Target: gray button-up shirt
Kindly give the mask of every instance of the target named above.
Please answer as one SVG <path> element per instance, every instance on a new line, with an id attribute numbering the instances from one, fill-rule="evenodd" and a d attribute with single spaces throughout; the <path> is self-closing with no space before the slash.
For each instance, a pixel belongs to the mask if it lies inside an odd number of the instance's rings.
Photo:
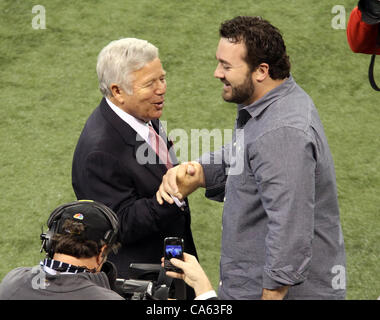
<path id="1" fill-rule="evenodd" d="M 232 143 L 216 152 L 202 156 L 201 160 L 206 180 L 206 196 L 213 200 L 224 201 L 222 243 L 221 250 L 219 295 L 221 299 L 261 299 L 262 288 L 273 289 L 285 285 L 291 285 L 286 298 L 291 299 L 345 299 L 345 254 L 343 238 L 339 216 L 335 172 L 332 158 L 324 131 L 316 109 L 310 97 L 290 78 L 249 106 L 238 106 L 238 115 Z"/>

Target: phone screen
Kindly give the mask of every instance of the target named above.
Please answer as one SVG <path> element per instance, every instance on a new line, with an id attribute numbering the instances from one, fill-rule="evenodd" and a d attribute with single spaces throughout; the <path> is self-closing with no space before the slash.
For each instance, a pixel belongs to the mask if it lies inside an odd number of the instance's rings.
<path id="1" fill-rule="evenodd" d="M 165 248 L 165 253 L 166 259 L 170 260 L 172 258 L 182 259 L 183 254 L 182 250 L 182 246 L 180 245 L 166 245 Z"/>
<path id="2" fill-rule="evenodd" d="M 164 242 L 164 266 L 166 270 L 168 270 L 178 272 L 182 272 L 182 270 L 175 267 L 170 263 L 170 259 L 175 258 L 183 260 L 183 239 L 179 238 L 171 237 L 170 238 L 166 238 Z"/>

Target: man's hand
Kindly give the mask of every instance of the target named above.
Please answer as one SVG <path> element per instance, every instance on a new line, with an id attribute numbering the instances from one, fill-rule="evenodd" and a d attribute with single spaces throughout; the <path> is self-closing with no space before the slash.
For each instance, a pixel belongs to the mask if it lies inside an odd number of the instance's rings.
<path id="1" fill-rule="evenodd" d="M 202 166 L 197 162 L 187 162 L 172 168 L 163 176 L 163 180 L 156 194 L 156 198 L 159 204 L 163 204 L 163 200 L 171 204 L 174 202 L 171 196 L 177 197 L 178 199 L 182 200 L 198 188 L 205 185 L 205 180 Z"/>
<path id="2" fill-rule="evenodd" d="M 208 278 L 203 269 L 195 257 L 195 256 L 185 253 L 184 254 L 184 261 L 174 258 L 170 259 L 170 261 L 174 266 L 183 270 L 182 274 L 170 271 L 166 271 L 166 275 L 175 278 L 184 280 L 186 283 L 194 289 L 196 296 L 198 296 L 209 291 L 213 290 L 212 286 Z"/>
<path id="3" fill-rule="evenodd" d="M 289 288 L 289 286 L 284 286 L 273 290 L 265 289 L 264 287 L 262 294 L 262 300 L 283 300 L 283 299 L 287 293 Z"/>

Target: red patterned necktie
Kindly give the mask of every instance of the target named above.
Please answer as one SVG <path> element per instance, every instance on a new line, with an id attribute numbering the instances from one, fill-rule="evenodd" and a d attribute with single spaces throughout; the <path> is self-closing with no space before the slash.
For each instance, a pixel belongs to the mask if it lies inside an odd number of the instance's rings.
<path id="1" fill-rule="evenodd" d="M 157 133 L 152 126 L 152 125 L 148 124 L 149 130 L 149 138 L 150 144 L 153 149 L 157 155 L 158 155 L 162 162 L 166 165 L 167 169 L 169 169 L 173 167 L 168 150 L 167 145 L 161 136 L 157 134 Z"/>

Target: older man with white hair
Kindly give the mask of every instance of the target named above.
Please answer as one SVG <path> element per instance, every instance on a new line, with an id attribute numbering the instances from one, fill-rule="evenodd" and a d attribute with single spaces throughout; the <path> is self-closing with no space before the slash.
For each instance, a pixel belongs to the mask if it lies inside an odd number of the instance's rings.
<path id="1" fill-rule="evenodd" d="M 108 257 L 117 267 L 119 277 L 131 278 L 130 263 L 160 263 L 164 238 L 176 236 L 184 239 L 186 252 L 196 255 L 196 251 L 192 236 L 190 224 L 190 212 L 187 201 L 161 206 L 157 201 L 155 195 L 164 175 L 168 169 L 178 164 L 171 144 L 168 140 L 159 119 L 163 113 L 166 89 L 165 71 L 159 58 L 158 49 L 147 41 L 133 38 L 127 38 L 113 41 L 103 48 L 98 56 L 97 69 L 100 90 L 103 96 L 99 106 L 95 109 L 88 119 L 81 134 L 74 153 L 72 171 L 72 184 L 78 199 L 92 199 L 103 203 L 113 209 L 119 216 L 122 246 L 117 255 Z M 188 291 L 188 298 L 194 298 Z"/>

